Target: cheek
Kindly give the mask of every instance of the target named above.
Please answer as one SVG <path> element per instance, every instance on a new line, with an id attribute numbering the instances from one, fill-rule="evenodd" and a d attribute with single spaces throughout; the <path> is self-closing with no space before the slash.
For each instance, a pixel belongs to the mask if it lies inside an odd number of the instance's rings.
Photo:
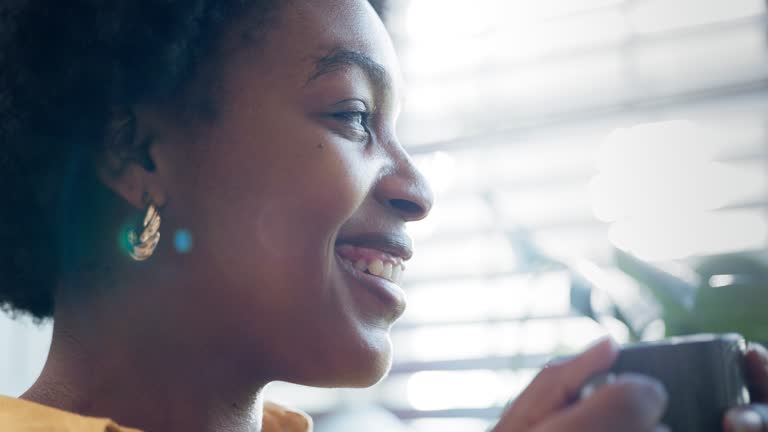
<path id="1" fill-rule="evenodd" d="M 329 242 L 343 223 L 351 217 L 364 200 L 368 192 L 367 181 L 364 177 L 364 160 L 350 160 L 342 154 L 330 151 L 326 145 L 323 149 L 317 149 L 310 144 L 305 152 L 286 157 L 276 158 L 273 163 L 256 178 L 252 178 L 253 169 L 240 171 L 243 178 L 252 184 L 258 183 L 264 185 L 252 191 L 240 190 L 231 199 L 242 204 L 242 211 L 232 216 L 243 224 L 260 244 L 268 246 L 268 251 L 274 254 L 291 256 L 300 252 L 328 246 Z"/>
<path id="2" fill-rule="evenodd" d="M 196 179 L 184 192 L 189 222 L 195 241 L 196 268 L 206 271 L 206 276 L 249 291 L 256 302 L 297 301 L 292 295 L 306 288 L 307 281 L 321 282 L 333 249 L 332 241 L 340 226 L 351 217 L 367 196 L 374 171 L 360 148 L 355 144 L 330 137 L 328 132 L 315 127 L 298 128 L 276 127 L 273 134 L 260 133 L 258 140 L 239 139 L 235 136 L 221 136 L 210 139 L 209 150 L 197 163 L 195 173 L 189 175 Z M 252 289 L 258 284 L 258 294 Z"/>

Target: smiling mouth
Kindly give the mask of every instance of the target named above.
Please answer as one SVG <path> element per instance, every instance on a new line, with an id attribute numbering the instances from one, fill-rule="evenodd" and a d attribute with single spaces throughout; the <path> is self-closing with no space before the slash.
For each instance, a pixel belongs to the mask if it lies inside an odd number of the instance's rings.
<path id="1" fill-rule="evenodd" d="M 341 245 L 337 247 L 337 253 L 341 259 L 347 262 L 358 271 L 369 274 L 373 276 L 381 278 L 398 285 L 400 284 L 405 267 L 403 263 L 403 258 L 394 256 L 388 253 L 375 249 L 368 248 L 349 245 Z"/>

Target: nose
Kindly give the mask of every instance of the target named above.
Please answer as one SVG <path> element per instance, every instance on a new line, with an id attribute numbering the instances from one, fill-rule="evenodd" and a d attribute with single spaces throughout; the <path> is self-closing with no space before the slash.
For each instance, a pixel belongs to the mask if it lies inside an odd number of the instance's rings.
<path id="1" fill-rule="evenodd" d="M 378 201 L 396 213 L 407 222 L 422 220 L 429 214 L 434 202 L 433 192 L 427 180 L 416 167 L 408 154 L 401 150 L 394 161 L 394 163 L 380 179 L 375 192 Z"/>

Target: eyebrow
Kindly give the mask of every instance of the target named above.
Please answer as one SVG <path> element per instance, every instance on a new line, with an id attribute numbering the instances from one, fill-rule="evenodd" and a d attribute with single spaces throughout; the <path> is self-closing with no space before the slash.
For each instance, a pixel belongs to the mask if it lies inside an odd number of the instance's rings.
<path id="1" fill-rule="evenodd" d="M 393 86 L 392 82 L 392 78 L 383 65 L 377 62 L 367 55 L 361 52 L 340 48 L 335 48 L 315 61 L 315 67 L 306 84 L 308 84 L 324 75 L 346 67 L 358 67 L 363 70 L 371 81 L 379 88 L 385 90 L 391 90 Z"/>

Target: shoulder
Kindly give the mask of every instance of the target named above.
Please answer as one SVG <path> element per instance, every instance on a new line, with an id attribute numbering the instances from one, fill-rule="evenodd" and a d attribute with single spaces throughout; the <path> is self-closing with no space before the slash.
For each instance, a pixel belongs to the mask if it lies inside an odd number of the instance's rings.
<path id="1" fill-rule="evenodd" d="M 295 410 L 289 409 L 277 404 L 269 402 L 265 402 L 264 407 L 263 422 L 263 432 L 312 432 L 313 426 L 311 418 L 305 413 Z"/>
<path id="2" fill-rule="evenodd" d="M 10 397 L 0 396 L 0 430 L 4 431 L 9 430 L 20 432 L 37 432 L 41 431 L 62 432 L 142 432 L 138 430 L 120 426 L 106 418 L 87 417 L 32 402 Z M 312 420 L 306 413 L 289 409 L 274 403 L 266 402 L 264 406 L 263 432 L 312 432 Z"/>
<path id="3" fill-rule="evenodd" d="M 20 432 L 36 432 L 40 431 L 63 432 L 140 432 L 140 430 L 122 427 L 105 418 L 87 417 L 32 402 L 10 397 L 0 396 L 0 430 L 10 430 Z"/>

